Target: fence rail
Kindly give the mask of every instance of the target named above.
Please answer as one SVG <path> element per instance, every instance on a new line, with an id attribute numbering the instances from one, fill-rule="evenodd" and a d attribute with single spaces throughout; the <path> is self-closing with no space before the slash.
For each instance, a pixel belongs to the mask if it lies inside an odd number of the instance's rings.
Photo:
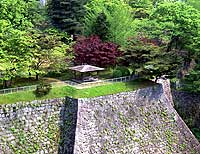
<path id="1" fill-rule="evenodd" d="M 4 89 L 0 90 L 0 94 L 7 94 L 17 92 L 24 91 L 28 91 L 35 90 L 37 86 L 38 85 L 34 85 L 32 86 L 27 86 L 14 88 Z"/>
<path id="2" fill-rule="evenodd" d="M 101 85 L 111 82 L 111 83 L 114 82 L 127 82 L 138 78 L 138 76 L 124 76 L 126 77 L 112 78 L 113 79 L 99 80 L 94 82 L 90 82 L 78 83 L 71 81 L 67 81 L 53 82 L 50 84 L 54 87 L 63 86 L 69 85 L 70 86 L 72 86 L 76 88 L 82 88 L 95 85 Z M 3 94 L 8 94 L 17 92 L 26 91 L 32 91 L 36 89 L 37 85 L 33 85 L 31 86 L 27 86 L 14 88 L 4 89 L 0 90 L 0 95 Z"/>

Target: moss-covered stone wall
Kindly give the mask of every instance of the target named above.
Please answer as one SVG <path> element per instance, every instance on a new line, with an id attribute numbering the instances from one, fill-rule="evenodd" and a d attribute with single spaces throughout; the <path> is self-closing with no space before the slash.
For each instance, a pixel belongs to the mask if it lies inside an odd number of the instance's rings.
<path id="1" fill-rule="evenodd" d="M 19 103 L 8 105 L 0 105 L 0 154 L 31 154 L 35 153 L 42 154 L 50 154 L 65 153 L 63 152 L 66 148 L 69 152 L 73 153 L 75 129 L 76 124 L 77 103 L 69 103 L 66 98 L 59 98 L 61 99 L 56 99 L 40 101 L 35 101 L 27 103 Z"/>
<path id="2" fill-rule="evenodd" d="M 160 86 L 146 88 L 131 92 L 126 92 L 118 94 L 88 99 L 78 99 L 78 112 L 76 133 L 75 142 L 74 154 L 148 154 L 176 154 L 180 153 L 191 154 L 200 154 L 200 145 L 193 135 L 178 115 L 174 109 L 171 102 L 170 103 L 164 94 L 161 84 Z"/>
<path id="3" fill-rule="evenodd" d="M 183 121 L 173 108 L 172 104 L 163 92 L 161 84 L 156 86 L 133 91 L 93 98 L 76 99 L 68 98 L 61 98 L 48 100 L 36 101 L 24 103 L 20 102 L 15 104 L 0 105 L 0 154 L 87 154 L 148 154 L 174 154 L 178 153 L 193 154 L 200 154 L 200 145 Z"/>

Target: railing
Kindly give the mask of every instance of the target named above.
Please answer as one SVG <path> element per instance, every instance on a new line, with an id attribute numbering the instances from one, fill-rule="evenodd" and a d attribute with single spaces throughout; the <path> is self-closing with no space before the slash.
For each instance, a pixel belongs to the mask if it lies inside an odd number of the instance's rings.
<path id="1" fill-rule="evenodd" d="M 92 86 L 96 85 L 94 86 L 102 85 L 115 82 L 126 82 L 136 79 L 136 76 L 127 76 L 123 77 L 115 78 L 112 79 L 100 80 L 92 82 L 86 82 L 79 84 L 75 85 L 75 87 L 79 89 L 79 88 L 83 88 Z"/>
<path id="2" fill-rule="evenodd" d="M 35 90 L 37 86 L 38 85 L 34 85 L 32 86 L 27 86 L 14 88 L 4 89 L 0 90 L 0 94 L 7 94 L 17 92 L 24 91 L 28 91 Z"/>
<path id="3" fill-rule="evenodd" d="M 70 86 L 72 86 L 76 88 L 82 88 L 91 86 L 95 85 L 96 86 L 106 84 L 110 82 L 110 83 L 117 82 L 127 82 L 138 78 L 138 76 L 126 76 L 124 77 L 114 78 L 112 79 L 100 80 L 92 82 L 77 83 L 72 81 L 67 81 L 53 82 L 50 84 L 54 87 L 63 86 L 69 85 Z M 32 91 L 36 89 L 37 85 L 33 85 L 31 86 L 27 86 L 14 88 L 4 89 L 0 90 L 0 94 L 8 94 L 17 92 L 26 91 Z"/>

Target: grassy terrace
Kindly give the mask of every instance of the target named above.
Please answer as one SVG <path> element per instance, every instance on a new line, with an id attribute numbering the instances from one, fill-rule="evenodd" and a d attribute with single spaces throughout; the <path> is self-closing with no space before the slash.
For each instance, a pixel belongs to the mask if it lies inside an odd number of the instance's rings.
<path id="1" fill-rule="evenodd" d="M 32 91 L 21 92 L 4 95 L 1 95 L 0 98 L 0 104 L 8 104 L 23 101 L 29 101 L 47 99 L 54 98 L 58 98 L 68 96 L 75 98 L 87 98 L 101 96 L 105 95 L 114 94 L 125 91 L 130 91 L 146 87 L 155 85 L 156 84 L 150 81 L 131 81 L 125 83 L 121 82 L 105 85 L 88 88 L 81 89 L 77 89 L 69 86 L 57 87 L 53 88 L 49 94 L 43 97 L 39 98 L 34 95 Z"/>

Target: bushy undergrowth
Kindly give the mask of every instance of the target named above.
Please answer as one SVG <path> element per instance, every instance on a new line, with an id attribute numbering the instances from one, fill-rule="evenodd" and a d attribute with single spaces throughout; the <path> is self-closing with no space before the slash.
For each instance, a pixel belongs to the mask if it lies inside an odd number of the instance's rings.
<path id="1" fill-rule="evenodd" d="M 48 94 L 49 94 L 50 90 L 51 92 L 52 86 L 52 85 L 48 83 L 40 83 L 37 87 L 35 91 L 34 92 L 35 96 L 38 97 L 42 97 Z"/>

